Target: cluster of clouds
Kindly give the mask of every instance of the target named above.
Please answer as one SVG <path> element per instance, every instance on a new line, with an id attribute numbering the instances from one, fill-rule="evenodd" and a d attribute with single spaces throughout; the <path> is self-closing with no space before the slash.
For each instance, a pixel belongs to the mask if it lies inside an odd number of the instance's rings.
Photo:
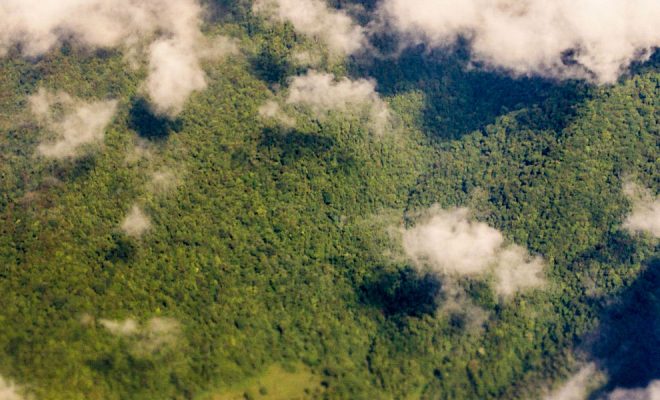
<path id="1" fill-rule="evenodd" d="M 15 384 L 10 381 L 5 380 L 1 375 L 0 377 L 0 400 L 22 400 L 25 398 L 19 394 L 19 388 Z"/>
<path id="2" fill-rule="evenodd" d="M 400 33 L 409 44 L 423 42 L 435 47 L 450 47 L 463 37 L 469 41 L 475 61 L 523 75 L 539 74 L 564 78 L 585 77 L 600 82 L 613 82 L 631 62 L 648 56 L 660 43 L 660 3 L 654 0 L 588 0 L 547 2 L 540 0 L 467 0 L 459 4 L 446 0 L 383 0 L 374 12 L 374 21 L 366 27 L 356 23 L 346 11 L 331 7 L 323 0 L 255 0 L 253 10 L 276 21 L 289 21 L 297 31 L 324 42 L 332 54 L 351 55 L 370 48 L 368 36 L 388 29 Z M 141 89 L 150 98 L 153 110 L 162 115 L 175 116 L 181 112 L 189 95 L 207 87 L 207 77 L 201 66 L 202 60 L 217 58 L 236 50 L 236 43 L 223 36 L 210 40 L 201 31 L 203 8 L 196 0 L 6 0 L 0 6 L 0 17 L 7 22 L 0 27 L 0 57 L 13 50 L 29 57 L 39 56 L 67 41 L 89 48 L 119 48 L 133 61 L 145 59 L 148 73 Z M 291 79 L 288 104 L 306 104 L 316 115 L 331 110 L 345 111 L 359 102 L 371 106 L 371 120 L 378 131 L 387 119 L 387 109 L 376 93 L 374 81 L 359 79 L 354 81 L 314 71 Z M 43 147 L 42 153 L 62 157 L 78 140 L 73 133 L 73 118 L 66 138 L 55 148 Z M 291 125 L 293 120 L 269 102 L 262 109 L 262 116 L 278 119 L 283 125 Z M 96 103 L 76 114 L 79 122 L 83 122 L 100 104 Z"/>
<path id="3" fill-rule="evenodd" d="M 393 31 L 403 36 L 405 45 L 424 43 L 432 47 L 449 48 L 462 38 L 469 42 L 474 61 L 505 70 L 517 75 L 539 75 L 560 78 L 584 78 L 600 83 L 612 83 L 633 61 L 646 59 L 660 44 L 660 3 L 655 0 L 561 0 L 555 1 L 533 0 L 467 0 L 458 2 L 447 0 L 383 0 L 374 12 L 374 20 L 365 28 L 355 23 L 346 12 L 328 7 L 324 0 L 257 0 L 253 9 L 280 21 L 288 21 L 301 33 L 310 35 L 326 43 L 330 50 L 337 53 L 352 54 L 369 48 L 367 37 L 372 34 Z"/>
<path id="4" fill-rule="evenodd" d="M 364 28 L 356 24 L 350 16 L 344 11 L 330 8 L 324 0 L 256 0 L 252 8 L 256 12 L 268 16 L 275 21 L 291 23 L 298 32 L 308 35 L 324 43 L 331 53 L 338 55 L 347 55 L 356 53 L 368 47 L 368 42 Z"/>
<path id="5" fill-rule="evenodd" d="M 154 317 L 142 324 L 133 319 L 129 318 L 124 320 L 99 319 L 99 324 L 114 335 L 124 337 L 132 341 L 134 352 L 141 354 L 148 354 L 156 352 L 163 348 L 167 348 L 175 345 L 180 335 L 180 324 L 172 318 Z"/>
<path id="6" fill-rule="evenodd" d="M 182 111 L 185 101 L 192 92 L 204 89 L 207 85 L 206 76 L 201 66 L 202 60 L 221 56 L 236 49 L 236 45 L 224 36 L 209 41 L 201 32 L 202 8 L 196 0 L 5 0 L 0 5 L 0 19 L 5 22 L 0 26 L 0 57 L 15 49 L 27 58 L 39 56 L 68 41 L 85 48 L 121 48 L 133 63 L 145 57 L 148 61 L 148 75 L 142 89 L 150 98 L 154 111 L 160 114 L 174 116 Z"/>
<path id="7" fill-rule="evenodd" d="M 660 238 L 660 198 L 654 195 L 650 190 L 640 186 L 633 182 L 626 182 L 624 185 L 624 194 L 628 197 L 632 204 L 632 213 L 624 220 L 623 228 L 633 233 L 646 233 L 656 238 Z"/>
<path id="8" fill-rule="evenodd" d="M 655 0 L 565 0 L 550 1 L 540 0 L 468 0 L 457 2 L 446 0 L 384 0 L 379 11 L 384 21 L 395 30 L 415 42 L 423 42 L 436 47 L 452 46 L 460 37 L 469 40 L 474 60 L 524 75 L 537 74 L 563 78 L 590 78 L 600 83 L 614 82 L 631 62 L 649 56 L 652 50 L 660 44 L 660 3 Z"/>
<path id="9" fill-rule="evenodd" d="M 543 397 L 543 400 L 586 400 L 592 397 L 592 393 L 606 379 L 605 374 L 597 367 L 595 363 L 589 363 L 584 366 L 561 386 L 554 391 Z M 655 380 L 650 382 L 646 387 L 638 388 L 616 388 L 610 392 L 601 394 L 596 397 L 599 400 L 656 400 L 660 399 L 660 380 Z"/>
<path id="10" fill-rule="evenodd" d="M 64 92 L 51 92 L 42 88 L 35 94 L 29 97 L 30 108 L 39 123 L 47 130 L 56 135 L 55 139 L 42 142 L 37 149 L 40 154 L 46 157 L 59 159 L 70 158 L 80 155 L 85 146 L 102 142 L 106 128 L 112 120 L 118 104 L 115 100 L 87 102 L 72 97 Z"/>
<path id="11" fill-rule="evenodd" d="M 293 77 L 289 80 L 289 89 L 284 104 L 305 108 L 318 119 L 324 119 L 329 112 L 353 113 L 357 111 L 367 116 L 370 128 L 376 133 L 383 133 L 391 116 L 386 104 L 377 93 L 375 80 L 359 79 L 353 80 L 346 77 L 338 78 L 332 74 L 310 69 L 306 74 Z M 329 7 L 325 0 L 256 0 L 253 6 L 255 12 L 266 16 L 275 21 L 291 23 L 295 30 L 311 37 L 326 45 L 331 55 L 344 56 L 358 53 L 370 48 L 366 29 L 356 23 L 345 11 Z M 290 128 L 295 126 L 295 119 L 282 110 L 282 106 L 271 99 L 260 108 L 259 113 L 262 118 L 276 120 L 280 125 Z M 315 55 L 308 51 L 295 54 L 295 61 L 301 65 L 316 65 Z"/>
<path id="12" fill-rule="evenodd" d="M 468 0 L 458 3 L 447 0 L 384 0 L 374 9 L 372 23 L 365 26 L 358 25 L 346 11 L 331 7 L 323 0 L 255 0 L 253 11 L 278 22 L 288 22 L 299 32 L 310 36 L 325 44 L 332 54 L 351 55 L 370 50 L 369 36 L 385 32 L 395 32 L 401 37 L 403 47 L 423 43 L 430 47 L 451 48 L 464 38 L 470 44 L 472 61 L 490 68 L 501 69 L 517 76 L 537 75 L 562 79 L 584 79 L 599 83 L 612 83 L 635 61 L 647 59 L 660 44 L 660 2 L 653 0 L 579 0 L 575 1 L 513 0 Z M 332 110 L 345 112 L 359 100 L 372 106 L 371 122 L 376 131 L 382 131 L 388 113 L 370 80 L 349 81 L 346 77 L 339 80 L 329 74 L 310 71 L 307 75 L 294 77 L 290 82 L 288 104 L 307 104 L 316 115 Z M 271 100 L 259 110 L 262 117 L 274 119 L 284 126 L 293 126 L 295 121 Z"/>
<path id="13" fill-rule="evenodd" d="M 427 269 L 447 276 L 493 276 L 495 281 L 495 290 L 500 296 L 508 297 L 523 289 L 539 287 L 544 284 L 543 274 L 544 262 L 541 257 L 530 255 L 523 247 L 513 244 L 507 244 L 502 233 L 484 223 L 471 220 L 469 209 L 459 208 L 445 210 L 435 206 L 426 212 L 425 218 L 412 227 L 401 230 L 402 245 L 406 255 L 419 269 Z"/>
<path id="14" fill-rule="evenodd" d="M 0 3 L 0 17 L 5 23 L 0 26 L 0 58 L 10 53 L 30 58 L 41 56 L 66 42 L 82 49 L 120 49 L 131 66 L 137 68 L 144 64 L 147 74 L 140 90 L 149 98 L 152 110 L 158 114 L 174 118 L 182 111 L 187 99 L 192 93 L 207 88 L 207 77 L 201 65 L 204 60 L 216 59 L 237 50 L 237 44 L 223 35 L 209 39 L 201 32 L 203 9 L 197 0 L 7 0 Z M 107 128 L 118 110 L 118 102 L 114 100 L 85 101 L 62 91 L 54 92 L 42 88 L 28 98 L 29 109 L 47 133 L 47 137 L 38 145 L 37 152 L 47 158 L 62 159 L 78 157 L 93 146 L 101 145 Z M 139 237 L 151 227 L 150 219 L 139 206 L 134 205 L 121 224 L 121 228 L 128 236 Z M 171 172 L 155 171 L 148 186 L 155 193 L 162 193 L 174 186 L 175 180 Z"/>
<path id="15" fill-rule="evenodd" d="M 302 108 L 312 113 L 317 119 L 322 120 L 326 118 L 330 112 L 352 113 L 366 116 L 372 130 L 376 133 L 383 133 L 390 119 L 390 113 L 387 105 L 380 97 L 376 91 L 376 85 L 375 81 L 367 79 L 352 80 L 346 77 L 336 78 L 333 74 L 310 70 L 306 74 L 293 77 L 290 81 L 287 95 L 284 100 L 284 104 Z M 282 126 L 292 127 L 295 123 L 294 119 L 285 113 L 277 102 L 271 100 L 265 103 L 258 111 L 263 118 L 271 118 L 277 120 Z"/>
<path id="16" fill-rule="evenodd" d="M 357 110 L 367 114 L 371 129 L 377 133 L 382 133 L 389 119 L 389 110 L 376 91 L 376 84 L 373 80 L 363 79 L 352 80 L 346 77 L 338 78 L 333 74 L 321 72 L 311 69 L 306 74 L 293 77 L 289 80 L 289 92 L 283 104 L 306 108 L 318 119 L 324 119 L 329 112 L 352 113 Z M 325 0 L 256 0 L 253 5 L 253 9 L 256 13 L 264 15 L 274 21 L 291 23 L 295 30 L 311 37 L 326 45 L 331 55 L 341 56 L 355 54 L 369 48 L 366 28 L 356 24 L 345 11 L 329 7 Z M 288 128 L 295 127 L 295 119 L 286 113 L 278 102 L 269 99 L 258 111 L 262 118 L 275 120 L 281 125 Z M 302 65 L 315 65 L 314 56 L 311 52 L 296 53 L 294 61 Z"/>

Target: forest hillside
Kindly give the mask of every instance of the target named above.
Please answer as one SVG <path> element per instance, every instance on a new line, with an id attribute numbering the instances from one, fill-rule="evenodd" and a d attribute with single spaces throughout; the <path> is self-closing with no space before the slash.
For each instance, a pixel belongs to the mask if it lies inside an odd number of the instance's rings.
<path id="1" fill-rule="evenodd" d="M 470 1 L 338 0 L 8 0 L 0 3 L 0 216 L 0 400 L 137 399 L 577 399 L 657 399 L 660 392 L 660 152 L 660 4 L 653 0 L 625 0 L 558 2 Z"/>

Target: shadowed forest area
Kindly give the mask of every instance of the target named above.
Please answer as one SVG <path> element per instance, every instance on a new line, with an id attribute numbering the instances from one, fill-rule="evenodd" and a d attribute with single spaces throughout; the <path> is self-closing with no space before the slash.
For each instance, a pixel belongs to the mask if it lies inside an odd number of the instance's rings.
<path id="1" fill-rule="evenodd" d="M 608 384 L 600 391 L 600 395 L 617 387 L 631 389 L 643 387 L 647 387 L 651 382 L 660 378 L 660 367 L 657 361 L 660 357 L 658 353 L 660 305 L 658 297 L 659 264 L 657 258 L 649 261 L 646 269 L 626 291 L 619 297 L 618 301 L 606 309 L 601 320 L 601 328 L 593 346 L 593 352 L 595 359 L 602 363 L 604 368 L 608 371 L 609 379 Z M 592 397 L 598 398 L 599 393 L 595 393 Z"/>

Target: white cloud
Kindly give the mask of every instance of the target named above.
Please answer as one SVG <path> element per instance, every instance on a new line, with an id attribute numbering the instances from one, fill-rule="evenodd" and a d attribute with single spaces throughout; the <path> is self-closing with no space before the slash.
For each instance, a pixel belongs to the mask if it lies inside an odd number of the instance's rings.
<path id="1" fill-rule="evenodd" d="M 180 332 L 180 328 L 179 323 L 175 320 L 170 318 L 156 317 L 150 319 L 143 328 L 142 333 L 143 336 L 141 340 L 141 350 L 149 352 L 153 352 L 164 346 L 174 345 L 176 342 Z"/>
<path id="2" fill-rule="evenodd" d="M 121 225 L 121 229 L 129 236 L 138 237 L 145 233 L 151 226 L 150 219 L 138 205 L 133 205 L 133 206 L 128 214 L 124 219 Z"/>
<path id="3" fill-rule="evenodd" d="M 367 44 L 363 28 L 355 24 L 353 20 L 343 11 L 332 9 L 322 0 L 256 0 L 253 7 L 255 12 L 263 13 L 278 21 L 289 21 L 297 31 L 316 38 L 324 42 L 334 54 L 349 54 L 356 53 Z"/>
<path id="4" fill-rule="evenodd" d="M 405 253 L 419 268 L 428 267 L 443 274 L 475 276 L 493 274 L 495 278 L 495 289 L 499 295 L 508 296 L 521 289 L 541 286 L 544 282 L 541 276 L 544 264 L 540 257 L 534 257 L 521 247 L 516 245 L 506 245 L 502 234 L 497 230 L 483 223 L 469 220 L 469 210 L 463 208 L 444 210 L 436 206 L 428 211 L 426 219 L 411 228 L 402 230 L 402 242 Z"/>
<path id="5" fill-rule="evenodd" d="M 542 258 L 538 256 L 531 256 L 523 247 L 516 245 L 510 245 L 500 250 L 498 257 L 497 265 L 495 269 L 496 285 L 496 291 L 505 296 L 512 296 L 517 290 L 530 287 L 541 287 L 544 283 L 542 273 L 544 266 L 544 262 Z"/>
<path id="6" fill-rule="evenodd" d="M 148 186 L 151 192 L 158 193 L 165 193 L 174 188 L 178 184 L 176 175 L 168 169 L 159 169 L 151 174 L 151 178 Z"/>
<path id="7" fill-rule="evenodd" d="M 310 109 L 317 117 L 321 118 L 326 115 L 328 111 L 353 112 L 358 111 L 366 111 L 373 129 L 380 134 L 383 130 L 391 117 L 387 105 L 380 97 L 376 91 L 376 83 L 372 80 L 361 79 L 353 80 L 347 78 L 335 79 L 334 75 L 311 70 L 305 75 L 295 77 L 290 81 L 289 93 L 285 103 L 295 105 L 302 105 Z"/>
<path id="8" fill-rule="evenodd" d="M 484 272 L 496 258 L 496 253 L 504 241 L 503 237 L 500 232 L 483 223 L 468 221 L 469 211 L 466 209 L 444 210 L 436 208 L 431 211 L 431 217 L 425 222 L 403 232 L 403 245 L 407 254 L 419 264 L 427 264 L 444 273 L 456 273 L 462 275 L 472 275 Z"/>
<path id="9" fill-rule="evenodd" d="M 136 136 L 134 139 L 134 144 L 131 149 L 129 149 L 126 155 L 125 162 L 130 165 L 139 163 L 143 161 L 150 163 L 155 159 L 156 147 L 153 143 L 146 139 Z"/>
<path id="10" fill-rule="evenodd" d="M 295 126 L 295 120 L 284 112 L 276 101 L 270 100 L 265 103 L 259 108 L 258 112 L 261 118 L 266 119 L 271 119 L 276 121 L 282 126 L 290 128 Z"/>
<path id="11" fill-rule="evenodd" d="M 73 98 L 64 92 L 52 93 L 42 88 L 28 99 L 31 110 L 45 128 L 57 135 L 56 140 L 43 142 L 38 146 L 39 153 L 49 158 L 68 158 L 77 156 L 82 146 L 90 144 L 102 142 L 107 125 L 111 122 L 116 110 L 117 102 L 113 100 L 107 101 L 99 101 L 88 103 Z M 53 109 L 60 108 L 64 111 L 57 112 Z"/>
<path id="12" fill-rule="evenodd" d="M 179 338 L 180 330 L 180 325 L 175 319 L 163 317 L 155 317 L 150 319 L 143 324 L 140 324 L 131 318 L 123 320 L 114 320 L 100 319 L 99 323 L 113 335 L 125 337 L 131 341 L 132 345 L 132 351 L 139 355 L 143 355 L 160 351 L 164 348 L 168 348 L 174 346 Z"/>
<path id="13" fill-rule="evenodd" d="M 461 35 L 470 39 L 474 60 L 498 67 L 502 67 L 516 74 L 537 74 L 559 77 L 585 77 L 584 69 L 592 72 L 599 83 L 613 82 L 632 61 L 649 55 L 652 49 L 660 45 L 660 2 L 652 0 L 466 0 L 458 2 L 449 0 L 384 0 L 379 9 L 382 19 L 414 42 L 424 42 L 436 47 L 452 46 Z M 573 65 L 566 65 L 561 60 L 568 51 L 575 51 Z"/>
<path id="14" fill-rule="evenodd" d="M 599 388 L 602 384 L 606 382 L 606 374 L 602 371 L 598 369 L 594 363 L 589 363 L 582 368 L 559 388 L 543 397 L 543 400 L 587 400 L 595 389 Z M 608 393 L 598 395 L 597 398 L 603 400 L 660 400 L 660 380 L 655 380 L 650 382 L 646 388 L 618 388 Z"/>
<path id="15" fill-rule="evenodd" d="M 150 47 L 149 74 L 145 83 L 146 90 L 150 97 L 156 110 L 161 113 L 175 115 L 181 112 L 185 101 L 192 92 L 205 89 L 207 84 L 205 74 L 200 65 L 198 57 L 193 53 L 186 50 L 187 43 L 177 43 L 170 40 L 161 40 L 153 43 Z"/>
<path id="16" fill-rule="evenodd" d="M 291 56 L 296 65 L 302 67 L 316 67 L 321 66 L 323 62 L 321 54 L 317 52 L 309 50 L 310 51 L 302 51 L 296 52 Z"/>
<path id="17" fill-rule="evenodd" d="M 1 375 L 0 377 L 0 400 L 22 400 L 25 398 L 19 394 L 19 388 L 15 384 L 10 381 L 6 381 Z"/>
<path id="18" fill-rule="evenodd" d="M 619 388 L 610 393 L 607 397 L 607 400 L 660 400 L 660 380 L 655 380 L 650 383 L 646 388 L 630 389 L 623 389 Z"/>
<path id="19" fill-rule="evenodd" d="M 624 192 L 632 203 L 633 207 L 632 213 L 625 220 L 623 227 L 631 232 L 645 232 L 656 238 L 660 238 L 660 197 L 652 195 L 651 191 L 636 184 L 628 181 L 624 186 Z"/>
<path id="20" fill-rule="evenodd" d="M 149 48 L 149 74 L 144 85 L 155 109 L 159 113 L 174 116 L 182 111 L 186 100 L 192 92 L 204 90 L 207 85 L 206 75 L 201 67 L 200 61 L 204 59 L 217 58 L 235 52 L 237 48 L 233 41 L 222 37 L 210 43 L 199 36 L 194 43 L 182 40 L 178 41 L 169 39 L 155 41 Z"/>
<path id="21" fill-rule="evenodd" d="M 0 20 L 4 21 L 0 28 L 0 56 L 4 55 L 16 45 L 25 56 L 31 57 L 43 54 L 66 40 L 71 40 L 75 43 L 89 48 L 108 48 L 121 47 L 131 56 L 142 54 L 149 58 L 149 73 L 145 88 L 156 112 L 173 116 L 181 111 L 185 101 L 192 92 L 206 88 L 206 77 L 200 65 L 200 59 L 218 56 L 234 49 L 230 42 L 222 38 L 216 43 L 207 40 L 200 31 L 202 7 L 194 0 L 4 0 L 0 5 Z"/>
<path id="22" fill-rule="evenodd" d="M 138 331 L 138 325 L 136 321 L 130 318 L 122 321 L 116 320 L 100 319 L 99 323 L 111 333 L 115 335 L 122 336 L 130 336 L 136 334 Z"/>
<path id="23" fill-rule="evenodd" d="M 590 363 L 582 368 L 559 388 L 543 398 L 545 400 L 586 400 L 592 389 L 593 389 L 594 382 L 598 382 L 598 374 L 600 374 L 594 363 Z"/>

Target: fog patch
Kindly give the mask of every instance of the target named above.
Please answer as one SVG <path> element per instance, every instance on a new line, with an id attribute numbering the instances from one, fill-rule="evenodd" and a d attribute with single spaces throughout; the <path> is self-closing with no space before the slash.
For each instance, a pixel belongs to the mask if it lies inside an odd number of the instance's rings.
<path id="1" fill-rule="evenodd" d="M 606 400 L 656 400 L 660 399 L 660 380 L 654 380 L 645 388 L 630 389 L 626 389 L 618 388 L 613 391 L 608 395 L 606 396 Z"/>
<path id="2" fill-rule="evenodd" d="M 612 83 L 634 61 L 647 59 L 660 43 L 660 3 L 656 0 L 560 0 L 556 1 L 534 0 L 467 0 L 458 2 L 447 0 L 384 0 L 377 10 L 383 24 L 377 29 L 391 28 L 405 36 L 409 43 L 425 43 L 434 47 L 451 47 L 462 37 L 469 40 L 473 61 L 508 70 L 517 75 L 538 75 L 561 78 L 586 78 L 601 83 Z"/>
<path id="3" fill-rule="evenodd" d="M 20 393 L 20 388 L 11 381 L 6 380 L 0 375 L 0 400 L 24 400 L 24 397 Z"/>
<path id="4" fill-rule="evenodd" d="M 623 228 L 633 233 L 646 233 L 656 238 L 660 238 L 660 197 L 654 196 L 651 191 L 632 182 L 628 182 L 624 184 L 624 194 L 628 197 L 632 204 L 632 213 L 628 215 L 623 224 Z"/>
<path id="5" fill-rule="evenodd" d="M 457 281 L 454 276 L 445 275 L 442 280 L 442 293 L 443 301 L 440 309 L 442 313 L 449 316 L 452 325 L 462 328 L 467 332 L 476 333 L 482 330 L 489 317 L 489 312 L 474 303 L 468 296 L 465 290 Z"/>
<path id="6" fill-rule="evenodd" d="M 168 169 L 163 168 L 153 172 L 150 176 L 150 180 L 148 185 L 148 189 L 153 193 L 160 194 L 169 192 L 177 186 L 178 182 L 176 175 L 172 171 Z"/>
<path id="7" fill-rule="evenodd" d="M 258 110 L 259 116 L 263 119 L 270 119 L 276 121 L 280 125 L 287 128 L 293 128 L 295 125 L 295 119 L 285 113 L 277 102 L 273 100 L 269 100 L 261 106 Z"/>
<path id="8" fill-rule="evenodd" d="M 121 321 L 117 320 L 99 319 L 99 324 L 109 331 L 111 333 L 115 335 L 124 336 L 130 336 L 136 334 L 138 331 L 138 323 L 134 320 L 129 318 Z"/>
<path id="9" fill-rule="evenodd" d="M 495 281 L 495 290 L 499 295 L 508 297 L 520 290 L 542 286 L 544 282 L 542 275 L 544 263 L 540 257 L 530 255 L 526 250 L 516 244 L 506 244 L 502 233 L 484 223 L 471 220 L 469 210 L 465 208 L 444 210 L 436 205 L 426 212 L 424 218 L 413 227 L 400 230 L 403 248 L 406 255 L 419 269 L 427 268 L 440 274 L 452 276 L 493 276 Z"/>
<path id="10" fill-rule="evenodd" d="M 141 340 L 142 350 L 153 352 L 164 346 L 170 346 L 176 343 L 180 330 L 180 325 L 176 320 L 169 318 L 155 317 L 157 318 L 152 318 L 146 323 L 141 332 L 142 336 Z"/>
<path id="11" fill-rule="evenodd" d="M 367 42 L 364 29 L 355 23 L 349 15 L 343 11 L 330 8 L 324 0 L 256 0 L 253 6 L 255 12 L 269 16 L 273 20 L 281 22 L 290 22 L 297 31 L 321 41 L 327 45 L 331 53 L 339 55 L 346 55 L 355 53 L 364 48 Z"/>
<path id="12" fill-rule="evenodd" d="M 186 100 L 193 92 L 204 90 L 207 86 L 207 77 L 200 64 L 200 60 L 217 58 L 235 52 L 237 47 L 233 42 L 225 38 L 220 38 L 212 45 L 198 47 L 200 43 L 207 43 L 200 38 L 194 43 L 183 41 L 161 40 L 153 43 L 149 50 L 149 74 L 144 84 L 145 90 L 149 97 L 156 113 L 172 117 L 178 115 L 183 109 Z"/>
<path id="13" fill-rule="evenodd" d="M 380 135 L 393 125 L 389 108 L 376 91 L 376 84 L 374 80 L 362 79 L 352 80 L 346 77 L 337 78 L 332 74 L 313 70 L 309 70 L 306 74 L 290 78 L 288 92 L 282 100 L 268 100 L 258 110 L 260 117 L 266 120 L 271 120 L 286 128 L 293 128 L 296 120 L 291 116 L 293 109 L 310 113 L 318 120 L 325 121 L 334 111 L 363 118 L 372 132 Z"/>
<path id="14" fill-rule="evenodd" d="M 131 209 L 127 215 L 124 219 L 121 224 L 121 229 L 128 235 L 134 237 L 138 237 L 142 236 L 145 232 L 149 230 L 151 226 L 151 223 L 149 218 L 142 209 L 142 208 L 137 205 L 133 205 Z"/>
<path id="15" fill-rule="evenodd" d="M 594 363 L 589 363 L 582 368 L 559 388 L 544 397 L 543 400 L 586 400 L 588 396 L 594 388 L 594 383 L 598 383 L 602 378 L 602 373 L 598 371 Z"/>
<path id="16" fill-rule="evenodd" d="M 496 289 L 497 293 L 506 296 L 512 296 L 519 290 L 527 288 L 540 287 L 545 283 L 542 274 L 544 266 L 544 262 L 542 258 L 538 256 L 531 256 L 523 247 L 513 244 L 500 249 L 494 274 L 495 274 Z"/>
<path id="17" fill-rule="evenodd" d="M 650 382 L 647 387 L 637 388 L 617 388 L 609 392 L 598 394 L 600 386 L 608 380 L 606 374 L 601 370 L 592 362 L 583 367 L 567 381 L 555 390 L 543 397 L 543 400 L 586 400 L 591 398 L 599 400 L 660 400 L 660 380 L 655 380 Z M 592 394 L 596 390 L 596 394 Z"/>
<path id="18" fill-rule="evenodd" d="M 155 153 L 154 146 L 147 139 L 137 138 L 132 148 L 128 150 L 127 154 L 124 161 L 128 165 L 133 165 L 138 164 L 143 161 L 149 163 L 155 158 L 154 151 Z"/>
<path id="19" fill-rule="evenodd" d="M 130 341 L 134 353 L 140 355 L 146 355 L 158 352 L 164 349 L 171 348 L 177 343 L 180 335 L 180 324 L 175 319 L 162 317 L 155 317 L 150 319 L 143 324 L 140 324 L 133 319 L 129 318 L 124 320 L 114 320 L 100 319 L 99 323 L 113 335 L 121 336 Z"/>
<path id="20" fill-rule="evenodd" d="M 317 67 L 321 66 L 323 62 L 322 55 L 314 51 L 308 50 L 306 51 L 300 51 L 293 53 L 292 58 L 296 66 L 303 67 Z"/>
<path id="21" fill-rule="evenodd" d="M 390 120 L 390 111 L 386 104 L 380 97 L 376 91 L 376 83 L 372 80 L 362 79 L 352 80 L 346 77 L 338 79 L 332 74 L 310 70 L 304 75 L 294 77 L 290 82 L 288 95 L 285 101 L 288 105 L 302 106 L 308 109 L 318 118 L 325 118 L 330 111 L 336 111 L 346 113 L 361 113 L 367 117 L 371 128 L 377 133 L 383 133 Z"/>
<path id="22" fill-rule="evenodd" d="M 59 159 L 72 158 L 80 155 L 83 147 L 87 145 L 102 143 L 106 128 L 111 121 L 116 111 L 117 105 L 116 100 L 87 102 L 72 97 L 64 92 L 54 93 L 42 88 L 37 93 L 29 97 L 29 105 L 38 122 L 48 131 L 55 135 L 55 139 L 43 141 L 37 148 L 38 153 L 46 157 Z"/>

